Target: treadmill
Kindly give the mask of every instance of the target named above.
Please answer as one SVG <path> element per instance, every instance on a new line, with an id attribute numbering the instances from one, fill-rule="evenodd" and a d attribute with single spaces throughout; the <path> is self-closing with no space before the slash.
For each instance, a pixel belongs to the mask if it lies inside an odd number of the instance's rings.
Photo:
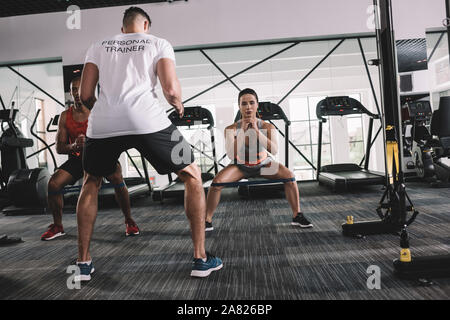
<path id="1" fill-rule="evenodd" d="M 181 119 L 176 111 L 171 112 L 168 117 L 175 126 L 180 127 L 189 127 L 203 125 L 207 125 L 207 128 L 210 134 L 212 157 L 208 156 L 206 153 L 195 146 L 191 145 L 193 150 L 199 152 L 214 162 L 214 173 L 218 174 L 218 169 L 216 157 L 215 142 L 213 127 L 214 127 L 214 120 L 210 111 L 205 108 L 198 106 L 193 107 L 184 107 L 184 114 Z M 155 201 L 163 202 L 164 199 L 169 198 L 184 198 L 184 193 L 185 187 L 183 182 L 178 178 L 172 181 L 172 173 L 168 174 L 169 181 L 168 185 L 153 189 L 152 198 Z M 208 172 L 204 172 L 202 175 L 203 187 L 206 193 L 213 180 L 214 175 Z"/>
<path id="2" fill-rule="evenodd" d="M 370 152 L 372 145 L 372 132 L 374 119 L 380 119 L 379 115 L 373 114 L 362 105 L 358 100 L 345 96 L 337 96 L 335 97 L 328 97 L 322 100 L 317 104 L 316 113 L 319 120 L 319 135 L 318 150 L 317 179 L 320 185 L 325 185 L 332 188 L 335 191 L 346 191 L 353 187 L 365 185 L 385 185 L 386 179 L 385 174 L 380 172 L 372 171 L 368 170 L 370 156 Z M 363 167 L 357 164 L 349 163 L 336 164 L 321 166 L 322 136 L 322 126 L 327 120 L 325 117 L 350 115 L 351 114 L 365 114 L 369 116 L 370 120 Z"/>
<path id="3" fill-rule="evenodd" d="M 282 109 L 279 105 L 269 102 L 259 102 L 257 111 L 259 115 L 261 120 L 267 121 L 278 120 L 282 120 L 285 125 L 285 138 L 285 161 L 284 165 L 289 169 L 289 127 L 291 123 Z M 238 191 L 239 195 L 247 197 L 258 194 L 264 193 L 275 192 L 284 190 L 284 182 L 274 183 L 269 181 L 271 180 L 267 180 L 268 184 L 260 183 L 252 185 L 242 185 L 238 187 Z M 241 119 L 240 111 L 238 111 L 234 120 L 236 122 Z M 261 181 L 261 178 L 249 178 L 248 181 Z"/>

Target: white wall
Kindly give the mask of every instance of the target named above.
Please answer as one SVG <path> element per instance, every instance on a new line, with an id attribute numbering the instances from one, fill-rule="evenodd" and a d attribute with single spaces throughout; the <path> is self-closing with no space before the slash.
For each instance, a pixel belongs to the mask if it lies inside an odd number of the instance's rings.
<path id="1" fill-rule="evenodd" d="M 31 154 L 38 150 L 38 142 L 30 133 L 30 127 L 36 113 L 36 107 L 33 97 L 43 100 L 43 113 L 45 126 L 54 115 L 63 111 L 62 107 L 42 92 L 6 68 L 0 68 L 0 93 L 8 109 L 11 105 L 11 101 L 15 101 L 15 109 L 19 108 L 19 114 L 16 120 L 26 119 L 26 127 L 22 131 L 24 135 L 34 140 L 34 146 L 26 149 L 26 155 Z M 19 67 L 13 67 L 15 69 L 41 87 L 58 100 L 63 101 L 63 95 L 62 63 L 46 64 L 30 65 Z M 38 162 L 37 157 L 28 158 L 27 162 L 30 168 L 38 167 Z M 50 172 L 53 172 L 54 168 L 53 162 L 49 152 L 45 151 Z M 56 154 L 54 145 L 52 149 L 56 159 L 57 164 L 64 162 L 67 157 Z M 46 133 L 45 139 L 50 144 L 55 141 L 56 133 Z"/>
<path id="2" fill-rule="evenodd" d="M 372 0 L 283 0 L 279 1 L 269 0 L 191 0 L 171 3 L 141 4 L 142 8 L 148 11 L 153 23 L 151 32 L 170 41 L 175 47 L 216 43 L 314 36 L 336 34 L 369 32 L 368 23 L 371 19 L 367 9 L 372 5 Z M 62 57 L 65 65 L 80 63 L 84 61 L 85 51 L 91 43 L 100 39 L 120 32 L 122 14 L 128 6 L 81 10 L 81 30 L 70 30 L 65 26 L 69 15 L 64 12 L 0 18 L 0 38 L 1 44 L 0 63 L 21 60 L 54 57 Z M 425 28 L 441 26 L 445 13 L 444 0 L 393 0 L 394 17 L 397 39 L 425 37 Z"/>

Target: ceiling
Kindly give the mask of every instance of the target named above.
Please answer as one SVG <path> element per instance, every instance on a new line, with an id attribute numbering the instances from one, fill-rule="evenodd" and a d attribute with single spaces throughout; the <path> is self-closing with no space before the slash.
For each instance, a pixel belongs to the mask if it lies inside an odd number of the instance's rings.
<path id="1" fill-rule="evenodd" d="M 188 1 L 186 0 L 170 0 L 172 1 L 164 0 L 2 0 L 0 8 L 0 17 L 8 17 L 13 16 L 33 14 L 55 12 L 64 12 L 71 5 L 76 5 L 82 9 L 86 9 L 106 7 L 144 4 L 149 3 L 183 1 Z"/>

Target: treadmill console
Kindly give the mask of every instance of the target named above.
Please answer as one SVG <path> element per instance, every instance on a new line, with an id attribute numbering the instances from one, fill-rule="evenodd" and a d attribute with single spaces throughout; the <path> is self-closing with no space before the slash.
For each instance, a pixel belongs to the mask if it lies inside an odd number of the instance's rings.
<path id="1" fill-rule="evenodd" d="M 259 102 L 258 108 L 257 111 L 260 118 L 260 119 L 265 120 L 282 120 L 286 122 L 288 124 L 290 124 L 290 122 L 282 109 L 279 105 L 269 102 Z M 239 110 L 235 118 L 235 122 L 237 122 L 241 117 L 240 111 Z"/>
<path id="2" fill-rule="evenodd" d="M 206 109 L 199 106 L 194 107 L 184 107 L 184 114 L 182 118 L 180 118 L 176 110 L 169 114 L 169 120 L 176 126 L 190 126 L 195 125 L 206 124 L 211 125 L 208 127 L 214 127 L 214 120 L 212 115 L 210 111 Z"/>
<path id="3" fill-rule="evenodd" d="M 360 114 L 365 113 L 373 117 L 378 117 L 367 110 L 358 100 L 351 98 L 347 96 L 340 96 L 336 97 L 328 97 L 320 101 L 317 105 L 316 110 L 317 118 L 322 120 L 324 116 L 342 116 L 352 114 Z"/>
<path id="4" fill-rule="evenodd" d="M 17 114 L 19 110 L 15 109 L 13 111 L 11 116 L 11 109 L 6 109 L 4 110 L 0 110 L 0 120 L 3 121 L 10 121 L 10 120 L 14 122 Z"/>
<path id="5" fill-rule="evenodd" d="M 409 116 L 411 119 L 420 120 L 425 120 L 430 119 L 432 115 L 432 111 L 430 102 L 428 101 L 416 101 L 412 102 L 406 103 L 406 106 L 408 110 Z"/>

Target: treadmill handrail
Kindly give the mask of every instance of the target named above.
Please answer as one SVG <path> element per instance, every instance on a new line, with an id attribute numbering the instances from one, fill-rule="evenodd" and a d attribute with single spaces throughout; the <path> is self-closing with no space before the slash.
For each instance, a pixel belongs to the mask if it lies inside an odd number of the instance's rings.
<path id="1" fill-rule="evenodd" d="M 259 102 L 258 104 L 258 108 L 260 111 L 262 107 L 269 106 L 277 112 L 273 114 L 275 114 L 279 116 L 271 117 L 267 117 L 261 116 L 260 119 L 263 120 L 282 120 L 288 125 L 292 124 L 291 123 L 281 107 L 278 105 L 274 103 L 270 102 Z M 239 109 L 235 117 L 234 122 L 237 122 L 242 117 Z"/>
<path id="2" fill-rule="evenodd" d="M 326 98 L 319 101 L 316 107 L 316 116 L 320 121 L 325 122 L 324 116 L 342 116 L 352 114 L 360 114 L 364 113 L 374 119 L 379 119 L 380 116 L 371 112 L 363 106 L 361 102 L 355 99 L 348 96 L 331 96 Z M 353 108 L 344 107 L 340 110 L 343 114 L 329 114 L 325 112 L 324 107 L 331 103 L 332 99 L 336 100 L 340 99 L 345 102 L 349 102 Z"/>
<path id="3" fill-rule="evenodd" d="M 176 126 L 189 126 L 196 125 L 196 123 L 191 121 L 193 120 L 188 118 L 185 116 L 192 110 L 194 110 L 198 108 L 201 112 L 202 122 L 202 124 L 209 124 L 208 129 L 212 127 L 214 127 L 214 119 L 210 111 L 207 109 L 200 106 L 193 106 L 191 107 L 185 107 L 184 110 L 184 114 L 182 118 L 179 118 L 178 112 L 175 110 L 170 113 L 168 117 Z"/>

